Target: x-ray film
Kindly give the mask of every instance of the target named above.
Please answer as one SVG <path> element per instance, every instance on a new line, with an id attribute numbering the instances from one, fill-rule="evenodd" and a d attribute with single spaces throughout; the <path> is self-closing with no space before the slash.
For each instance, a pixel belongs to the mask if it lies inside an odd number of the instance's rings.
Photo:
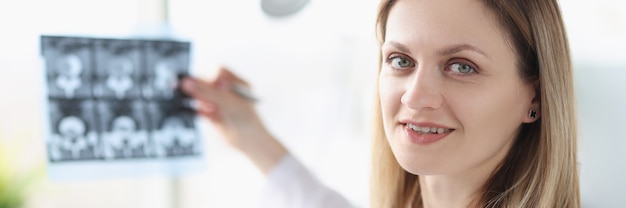
<path id="1" fill-rule="evenodd" d="M 185 41 L 165 40 L 118 39 L 56 36 L 41 36 L 41 52 L 46 78 L 46 118 L 48 131 L 45 140 L 48 162 L 49 175 L 53 178 L 64 179 L 140 176 L 148 174 L 161 174 L 176 175 L 204 168 L 204 162 L 202 141 L 194 122 L 194 113 L 189 107 L 190 98 L 186 97 L 178 88 L 179 77 L 189 74 L 190 43 Z"/>

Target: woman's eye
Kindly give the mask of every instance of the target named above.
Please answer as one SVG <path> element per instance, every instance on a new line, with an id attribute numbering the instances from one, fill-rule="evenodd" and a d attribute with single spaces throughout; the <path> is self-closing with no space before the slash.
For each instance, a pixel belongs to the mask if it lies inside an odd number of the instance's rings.
<path id="1" fill-rule="evenodd" d="M 476 72 L 476 70 L 471 65 L 462 63 L 454 63 L 450 65 L 450 70 L 453 72 L 463 74 L 468 74 Z"/>
<path id="2" fill-rule="evenodd" d="M 397 56 L 396 57 L 392 57 L 390 58 L 391 64 L 392 67 L 398 69 L 402 68 L 413 67 L 414 65 L 411 60 L 408 59 L 403 57 Z"/>

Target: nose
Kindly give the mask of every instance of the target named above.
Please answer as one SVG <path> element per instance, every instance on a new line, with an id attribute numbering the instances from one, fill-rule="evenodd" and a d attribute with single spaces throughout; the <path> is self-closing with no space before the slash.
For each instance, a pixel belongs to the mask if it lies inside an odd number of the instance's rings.
<path id="1" fill-rule="evenodd" d="M 434 67 L 428 68 L 420 66 L 410 78 L 407 82 L 405 91 L 401 98 L 401 103 L 414 110 L 431 109 L 429 110 L 441 108 L 443 101 L 443 97 L 441 93 L 441 77 L 438 70 Z"/>

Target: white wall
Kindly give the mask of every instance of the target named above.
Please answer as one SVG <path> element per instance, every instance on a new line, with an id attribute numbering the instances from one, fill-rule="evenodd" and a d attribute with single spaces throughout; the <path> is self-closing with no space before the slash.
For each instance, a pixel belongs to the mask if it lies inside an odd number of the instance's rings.
<path id="1" fill-rule="evenodd" d="M 579 139 L 579 151 L 581 194 L 584 207 L 626 207 L 626 177 L 626 137 L 623 132 L 623 126 L 626 122 L 626 81 L 626 51 L 626 16 L 623 12 L 626 2 L 617 0 L 589 1 L 562 0 L 562 8 L 569 36 L 575 68 L 575 85 L 578 103 Z"/>
<path id="2" fill-rule="evenodd" d="M 198 76 L 208 76 L 215 65 L 224 64 L 250 81 L 261 100 L 257 107 L 272 131 L 325 182 L 345 195 L 359 205 L 367 203 L 369 109 L 377 59 L 373 25 L 376 0 L 313 0 L 301 13 L 286 19 L 272 19 L 262 15 L 258 0 L 205 1 L 193 0 L 171 1 L 171 19 L 175 33 L 194 42 L 193 71 Z M 584 1 L 576 0 L 561 0 L 575 64 L 577 99 L 579 103 L 581 184 L 584 207 L 621 207 L 625 206 L 626 168 L 626 138 L 620 130 L 626 122 L 626 81 L 626 51 L 626 15 L 620 10 L 626 6 L 621 0 Z M 43 72 L 38 63 L 38 37 L 40 33 L 89 34 L 101 36 L 126 34 L 138 20 L 136 1 L 120 0 L 94 1 L 66 0 L 47 1 L 25 0 L 4 2 L 0 8 L 0 27 L 4 30 L 0 39 L 0 96 L 0 141 L 23 140 L 24 152 L 19 163 L 44 164 L 43 134 L 42 103 Z M 263 178 L 244 157 L 229 149 L 207 128 L 202 128 L 207 140 L 208 165 L 206 171 L 181 178 L 181 207 L 254 207 L 256 196 L 263 185 Z M 172 203 L 170 179 L 156 176 L 139 179 L 118 179 L 76 182 L 45 181 L 31 194 L 29 207 L 167 207 Z"/>

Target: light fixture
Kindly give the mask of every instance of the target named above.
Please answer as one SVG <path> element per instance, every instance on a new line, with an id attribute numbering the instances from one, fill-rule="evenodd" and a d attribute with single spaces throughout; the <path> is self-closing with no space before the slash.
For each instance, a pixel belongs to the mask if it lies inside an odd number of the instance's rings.
<path id="1" fill-rule="evenodd" d="M 290 15 L 296 13 L 306 6 L 309 0 L 261 0 L 261 7 L 264 13 L 270 16 L 277 17 L 282 17 Z"/>

